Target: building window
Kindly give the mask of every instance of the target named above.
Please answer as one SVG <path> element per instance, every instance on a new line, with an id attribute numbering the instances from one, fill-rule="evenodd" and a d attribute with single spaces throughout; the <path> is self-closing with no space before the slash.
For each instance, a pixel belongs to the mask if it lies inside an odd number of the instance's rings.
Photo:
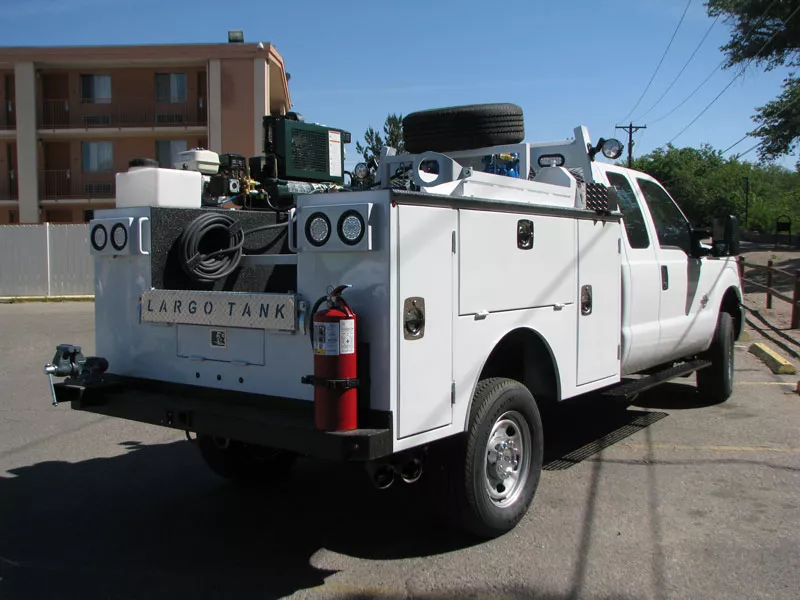
<path id="1" fill-rule="evenodd" d="M 156 103 L 182 103 L 186 102 L 186 73 L 156 73 L 155 78 Z"/>
<path id="2" fill-rule="evenodd" d="M 178 160 L 178 153 L 182 152 L 187 150 L 187 142 L 184 140 L 158 140 L 156 143 L 156 158 L 161 168 L 173 168 L 174 163 Z"/>
<path id="3" fill-rule="evenodd" d="M 109 104 L 112 98 L 111 85 L 111 76 L 99 74 L 81 74 L 81 94 L 83 103 L 94 104 Z"/>
<path id="4" fill-rule="evenodd" d="M 113 142 L 82 142 L 82 150 L 83 172 L 89 173 L 109 171 L 113 170 Z"/>

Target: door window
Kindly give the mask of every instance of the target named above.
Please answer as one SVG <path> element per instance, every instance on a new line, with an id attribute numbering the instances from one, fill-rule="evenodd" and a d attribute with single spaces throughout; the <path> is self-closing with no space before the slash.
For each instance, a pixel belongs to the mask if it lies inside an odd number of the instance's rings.
<path id="1" fill-rule="evenodd" d="M 182 103 L 186 102 L 186 73 L 156 73 L 155 80 L 156 102 L 161 103 Z"/>
<path id="2" fill-rule="evenodd" d="M 100 74 L 81 74 L 81 88 L 82 102 L 90 104 L 107 104 L 111 103 L 112 96 L 110 75 Z"/>
<path id="3" fill-rule="evenodd" d="M 113 142 L 82 142 L 82 154 L 83 172 L 88 173 L 111 171 L 114 167 L 113 156 Z"/>
<path id="4" fill-rule="evenodd" d="M 609 183 L 617 189 L 617 197 L 620 210 L 623 216 L 624 225 L 628 241 L 631 248 L 636 249 L 648 248 L 650 244 L 649 237 L 642 212 L 631 185 L 625 176 L 619 173 L 607 172 Z"/>
<path id="5" fill-rule="evenodd" d="M 661 186 L 649 180 L 637 178 L 637 182 L 649 207 L 657 233 L 659 243 L 662 248 L 668 247 L 683 249 L 687 254 L 691 254 L 691 237 L 689 224 L 685 217 L 675 203 Z"/>

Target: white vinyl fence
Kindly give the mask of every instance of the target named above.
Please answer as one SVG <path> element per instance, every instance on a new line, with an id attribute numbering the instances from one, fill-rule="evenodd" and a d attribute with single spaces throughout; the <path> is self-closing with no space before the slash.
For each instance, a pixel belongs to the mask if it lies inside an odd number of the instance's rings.
<path id="1" fill-rule="evenodd" d="M 37 225 L 22 225 L 0 226 L 0 297 L 94 295 L 94 261 L 89 251 L 88 226 L 84 224 L 68 225 L 47 224 Z"/>

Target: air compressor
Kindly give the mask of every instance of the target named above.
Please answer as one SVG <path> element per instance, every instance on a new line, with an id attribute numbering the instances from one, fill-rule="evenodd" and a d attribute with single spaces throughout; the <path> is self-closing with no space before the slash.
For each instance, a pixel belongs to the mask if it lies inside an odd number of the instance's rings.
<path id="1" fill-rule="evenodd" d="M 357 368 L 356 337 L 357 333 L 356 326 L 357 316 L 341 294 L 351 286 L 341 285 L 329 292 L 328 296 L 319 299 L 312 310 L 312 320 L 311 333 L 314 358 L 314 375 L 302 377 L 302 383 L 314 385 L 314 419 L 316 428 L 325 431 L 344 431 L 357 429 L 357 390 L 359 383 Z M 323 304 L 328 304 L 325 308 L 319 310 Z"/>

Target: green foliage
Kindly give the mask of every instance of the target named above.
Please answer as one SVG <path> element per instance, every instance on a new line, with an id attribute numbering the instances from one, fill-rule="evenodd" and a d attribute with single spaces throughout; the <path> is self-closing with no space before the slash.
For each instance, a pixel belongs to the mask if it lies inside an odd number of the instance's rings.
<path id="1" fill-rule="evenodd" d="M 402 114 L 398 115 L 391 113 L 386 118 L 383 128 L 383 136 L 370 126 L 366 131 L 364 139 L 366 144 L 363 147 L 360 142 L 356 142 L 356 152 L 363 156 L 365 162 L 369 162 L 373 158 L 379 158 L 382 147 L 387 146 L 392 147 L 397 149 L 398 154 L 404 153 L 404 145 L 402 121 L 403 117 Z"/>
<path id="2" fill-rule="evenodd" d="M 749 207 L 747 211 L 747 229 L 769 233 L 774 231 L 776 217 L 784 214 L 789 215 L 795 223 L 800 224 L 800 173 L 775 165 L 758 165 L 733 158 L 724 158 L 721 152 L 707 145 L 697 148 L 679 148 L 669 145 L 634 160 L 633 168 L 650 174 L 663 184 L 693 224 L 700 227 L 710 226 L 713 217 L 725 214 L 735 214 L 743 226 L 745 219 L 745 179 L 749 180 Z"/>
<path id="3" fill-rule="evenodd" d="M 794 13 L 800 6 L 800 0 L 708 0 L 707 5 L 709 16 L 720 17 L 731 26 L 731 38 L 722 48 L 727 57 L 727 68 L 739 65 L 743 68 L 752 63 L 763 66 L 767 71 L 780 66 L 800 67 L 800 18 Z M 800 80 L 791 75 L 784 80 L 782 95 L 764 106 L 757 108 L 752 120 L 758 125 L 751 134 L 763 140 L 758 154 L 762 160 L 771 160 L 791 153 L 796 149 L 800 131 Z"/>

